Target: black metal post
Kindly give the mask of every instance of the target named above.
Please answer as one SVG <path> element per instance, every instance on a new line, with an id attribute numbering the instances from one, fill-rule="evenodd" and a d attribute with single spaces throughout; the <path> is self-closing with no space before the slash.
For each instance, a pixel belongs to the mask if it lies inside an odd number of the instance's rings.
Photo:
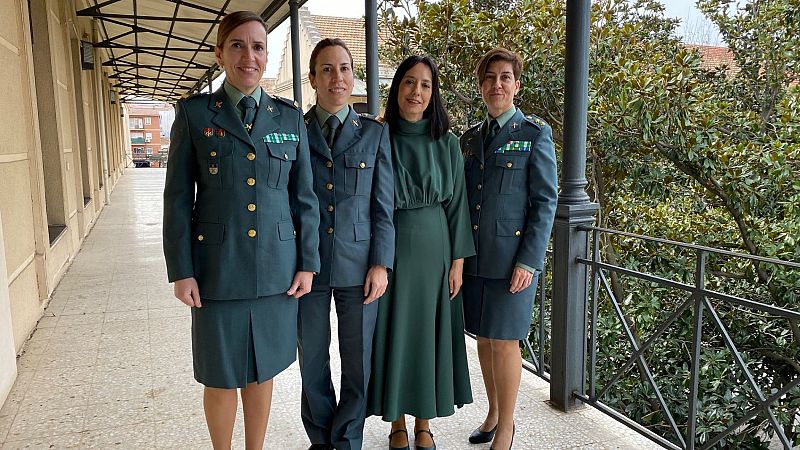
<path id="1" fill-rule="evenodd" d="M 300 43 L 299 4 L 298 0 L 289 0 L 290 10 L 291 44 L 292 57 L 293 89 L 294 100 L 301 105 L 303 104 L 302 93 L 302 80 Z"/>
<path id="2" fill-rule="evenodd" d="M 563 411 L 568 411 L 579 407 L 583 404 L 573 395 L 584 391 L 586 360 L 587 309 L 587 267 L 576 260 L 588 257 L 587 232 L 578 228 L 592 224 L 599 205 L 592 203 L 585 190 L 588 183 L 585 176 L 586 162 L 586 143 L 588 104 L 588 66 L 591 0 L 567 0 L 564 136 L 561 175 L 561 187 L 554 226 L 553 249 L 554 257 L 553 282 L 551 401 L 554 406 Z"/>
<path id="3" fill-rule="evenodd" d="M 368 99 L 368 113 L 376 115 L 380 112 L 379 97 L 379 77 L 378 54 L 377 15 L 377 0 L 365 0 L 365 30 L 366 52 L 367 95 Z"/>

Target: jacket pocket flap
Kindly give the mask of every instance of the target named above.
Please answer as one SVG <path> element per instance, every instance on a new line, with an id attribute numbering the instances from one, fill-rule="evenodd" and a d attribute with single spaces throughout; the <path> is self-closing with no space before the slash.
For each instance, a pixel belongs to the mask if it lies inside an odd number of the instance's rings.
<path id="1" fill-rule="evenodd" d="M 516 155 L 502 154 L 496 156 L 495 163 L 496 167 L 502 167 L 508 169 L 522 169 L 525 167 L 527 160 L 527 154 L 523 155 Z"/>
<path id="2" fill-rule="evenodd" d="M 193 239 L 203 245 L 218 245 L 222 243 L 224 235 L 224 225 L 216 223 L 199 222 L 195 224 L 195 230 L 193 235 Z"/>
<path id="3" fill-rule="evenodd" d="M 496 220 L 496 236 L 521 236 L 524 232 L 524 220 L 518 219 L 513 219 L 509 220 Z"/>
<path id="4" fill-rule="evenodd" d="M 361 222 L 359 223 L 354 223 L 354 233 L 355 241 L 363 241 L 371 239 L 371 222 Z"/>
<path id="5" fill-rule="evenodd" d="M 345 163 L 346 167 L 357 168 L 361 168 L 359 169 L 374 167 L 375 161 L 375 155 L 366 153 L 356 153 L 354 154 L 345 154 Z"/>
<path id="6" fill-rule="evenodd" d="M 268 143 L 267 145 L 269 152 L 271 156 L 283 160 L 290 161 L 296 160 L 297 156 L 297 147 L 295 143 Z"/>
<path id="7" fill-rule="evenodd" d="M 292 220 L 286 220 L 278 223 L 278 229 L 279 239 L 283 241 L 295 239 L 295 235 L 296 235 L 293 222 Z"/>

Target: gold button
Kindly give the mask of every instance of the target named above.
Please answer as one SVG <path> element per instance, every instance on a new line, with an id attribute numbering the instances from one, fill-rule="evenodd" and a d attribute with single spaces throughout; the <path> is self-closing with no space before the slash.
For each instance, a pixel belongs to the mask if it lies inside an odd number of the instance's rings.
<path id="1" fill-rule="evenodd" d="M 197 236 L 197 240 L 199 241 L 203 241 L 204 240 L 204 236 L 201 234 Z"/>
<path id="2" fill-rule="evenodd" d="M 247 233 L 249 237 L 253 238 L 256 237 L 257 233 L 256 230 L 252 229 L 249 229 Z"/>
<path id="3" fill-rule="evenodd" d="M 472 228 L 473 228 L 473 230 L 477 231 L 479 227 L 477 224 L 474 224 Z"/>
<path id="4" fill-rule="evenodd" d="M 209 153 L 210 157 L 214 157 L 217 156 L 217 152 L 213 150 Z"/>
<path id="5" fill-rule="evenodd" d="M 326 233 L 329 234 L 333 234 L 334 230 L 332 227 L 328 227 L 330 228 L 327 228 Z"/>
<path id="6" fill-rule="evenodd" d="M 511 162 L 507 162 L 506 165 L 507 168 L 511 168 L 513 167 L 513 163 Z"/>
<path id="7" fill-rule="evenodd" d="M 250 152 L 246 154 L 246 156 L 248 160 L 252 161 L 253 160 L 257 157 L 256 156 L 254 153 Z"/>
<path id="8" fill-rule="evenodd" d="M 515 236 L 520 236 L 521 234 L 521 230 L 516 230 L 515 232 Z"/>
<path id="9" fill-rule="evenodd" d="M 478 203 L 475 207 L 475 209 L 479 211 L 481 209 L 481 205 L 479 204 Z"/>
<path id="10" fill-rule="evenodd" d="M 293 230 L 293 236 L 296 236 L 297 232 L 296 234 L 296 230 Z"/>
<path id="11" fill-rule="evenodd" d="M 327 190 L 333 190 L 334 186 L 333 184 L 329 182 L 325 186 Z"/>
<path id="12" fill-rule="evenodd" d="M 482 172 L 484 169 L 484 164 L 480 164 L 479 168 Z"/>
<path id="13" fill-rule="evenodd" d="M 334 205 L 332 204 L 328 204 L 327 209 L 328 212 L 333 212 L 334 210 Z"/>
<path id="14" fill-rule="evenodd" d="M 284 155 L 284 159 L 287 160 L 288 160 L 288 154 L 285 153 Z"/>
<path id="15" fill-rule="evenodd" d="M 246 181 L 249 186 L 254 186 L 256 184 L 256 180 L 254 178 L 250 177 L 246 179 L 248 180 Z"/>
<path id="16" fill-rule="evenodd" d="M 247 205 L 247 207 L 248 211 L 252 212 L 256 211 L 256 205 L 251 203 Z"/>
<path id="17" fill-rule="evenodd" d="M 482 185 L 480 184 L 477 185 L 477 190 L 481 191 L 480 190 L 482 189 Z"/>
<path id="18" fill-rule="evenodd" d="M 365 162 L 361 161 L 363 162 L 360 162 L 359 167 L 360 168 L 362 169 L 366 167 L 366 166 Z"/>
<path id="19" fill-rule="evenodd" d="M 332 168 L 333 164 L 333 162 L 331 161 L 326 161 L 325 166 L 328 168 Z"/>

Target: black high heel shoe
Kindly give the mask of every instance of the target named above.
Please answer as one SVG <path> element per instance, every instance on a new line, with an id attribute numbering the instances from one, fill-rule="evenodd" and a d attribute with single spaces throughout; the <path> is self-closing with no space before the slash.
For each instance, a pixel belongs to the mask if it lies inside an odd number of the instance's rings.
<path id="1" fill-rule="evenodd" d="M 496 432 L 497 426 L 496 424 L 491 430 L 487 431 L 481 431 L 480 426 L 471 433 L 469 437 L 469 442 L 472 444 L 477 444 L 488 443 L 492 441 Z"/>
<path id="2" fill-rule="evenodd" d="M 406 430 L 404 429 L 398 429 L 393 431 L 392 431 L 389 436 L 390 443 L 389 444 L 389 449 L 392 450 L 410 450 L 409 448 L 409 444 L 405 444 L 407 445 L 403 447 L 393 447 L 391 444 L 391 440 L 393 436 L 394 435 L 401 432 L 406 434 L 406 438 L 408 443 L 408 434 Z"/>
<path id="3" fill-rule="evenodd" d="M 515 433 L 515 424 L 512 429 L 512 436 L 511 441 L 509 445 L 508 450 L 511 450 L 513 446 L 513 444 Z M 491 445 L 490 450 L 495 450 L 493 446 L 492 447 Z M 495 429 L 496 431 L 496 426 Z"/>

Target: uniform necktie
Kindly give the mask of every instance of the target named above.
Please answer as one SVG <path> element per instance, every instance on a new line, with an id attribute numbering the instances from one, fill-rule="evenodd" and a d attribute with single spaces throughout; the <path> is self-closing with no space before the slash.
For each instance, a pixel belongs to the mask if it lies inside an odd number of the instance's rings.
<path id="1" fill-rule="evenodd" d="M 329 148 L 332 148 L 336 138 L 336 133 L 338 129 L 340 123 L 338 117 L 334 115 L 328 117 L 325 123 L 328 128 L 326 139 L 327 144 Z"/>
<path id="2" fill-rule="evenodd" d="M 249 134 L 252 129 L 252 125 L 255 118 L 256 110 L 256 104 L 255 99 L 249 96 L 244 96 L 240 101 L 240 103 L 244 109 L 244 113 L 243 122 Z"/>
<path id="3" fill-rule="evenodd" d="M 490 143 L 497 135 L 499 133 L 500 127 L 496 119 L 490 119 L 489 125 L 484 142 L 484 149 L 488 149 Z"/>

